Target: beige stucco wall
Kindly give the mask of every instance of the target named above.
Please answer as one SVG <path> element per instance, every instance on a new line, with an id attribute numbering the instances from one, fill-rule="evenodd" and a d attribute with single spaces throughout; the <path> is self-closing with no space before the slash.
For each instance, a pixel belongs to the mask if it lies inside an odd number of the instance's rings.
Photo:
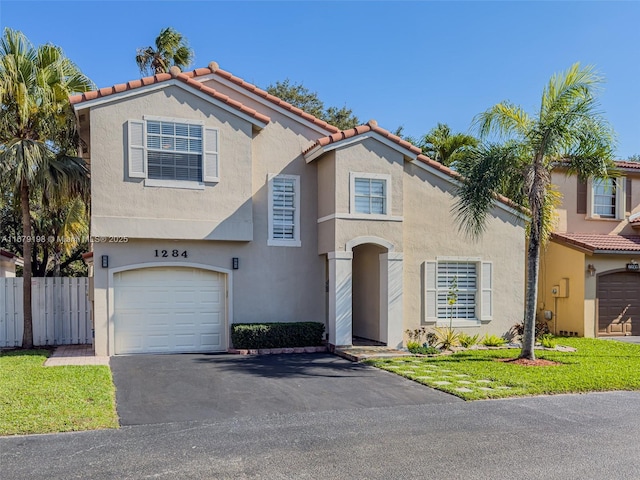
<path id="1" fill-rule="evenodd" d="M 327 253 L 333 251 L 345 251 L 349 241 L 362 236 L 373 236 L 385 239 L 393 245 L 396 251 L 402 251 L 403 233 L 402 215 L 403 211 L 403 169 L 404 159 L 401 153 L 374 139 L 368 138 L 360 142 L 338 149 L 315 161 L 317 163 L 323 163 L 328 159 L 328 165 L 320 167 L 323 174 L 318 177 L 320 191 L 329 191 L 331 195 L 323 195 L 323 205 L 318 210 L 325 214 L 320 217 L 335 214 L 335 218 L 321 222 L 319 228 L 319 253 Z M 367 219 L 367 215 L 360 215 L 350 211 L 350 177 L 351 173 L 361 173 L 389 175 L 391 180 L 391 208 L 388 212 L 390 219 L 376 220 Z M 333 212 L 329 202 L 335 198 Z M 334 180 L 334 186 L 323 183 Z"/>
<path id="2" fill-rule="evenodd" d="M 252 235 L 251 177 L 252 173 L 252 124 L 176 86 L 173 86 L 95 107 L 91 109 L 92 227 L 92 235 L 118 235 L 139 238 L 150 237 L 157 238 L 250 240 Z M 127 120 L 142 120 L 144 115 L 203 121 L 205 126 L 219 128 L 220 183 L 207 183 L 205 190 L 194 190 L 144 186 L 144 179 L 128 178 L 127 149 Z"/>
<path id="3" fill-rule="evenodd" d="M 640 212 L 640 175 L 632 172 L 623 173 L 632 179 L 632 211 L 627 210 L 625 205 L 625 220 L 594 218 L 589 214 L 590 205 L 587 201 L 587 214 L 577 214 L 577 193 L 578 179 L 576 175 L 567 176 L 563 171 L 553 171 L 551 180 L 562 195 L 562 203 L 557 210 L 558 220 L 556 231 L 561 232 L 575 232 L 599 234 L 608 234 L 613 233 L 627 235 L 638 234 L 638 230 L 634 230 L 628 222 L 629 214 Z"/>
<path id="4" fill-rule="evenodd" d="M 422 271 L 424 262 L 444 256 L 480 258 L 483 262 L 493 262 L 493 320 L 476 327 L 464 329 L 470 333 L 481 333 L 504 334 L 516 323 L 522 321 L 524 313 L 525 233 L 522 220 L 514 214 L 497 207 L 493 208 L 487 218 L 486 232 L 477 240 L 470 239 L 458 229 L 452 210 L 455 200 L 455 189 L 451 182 L 408 162 L 405 166 L 404 187 L 404 237 L 403 241 L 404 261 L 404 323 L 406 328 L 413 329 L 424 324 L 424 284 Z"/>
<path id="5" fill-rule="evenodd" d="M 140 263 L 154 265 L 158 260 L 173 261 L 154 257 L 155 249 L 188 250 L 189 259 L 179 258 L 175 260 L 231 270 L 231 257 L 239 257 L 240 269 L 232 272 L 233 286 L 230 322 L 299 321 L 326 321 L 325 258 L 318 255 L 317 212 L 318 189 L 315 164 L 305 164 L 301 149 L 321 135 L 269 110 L 272 120 L 261 132 L 253 133 L 249 123 L 177 87 L 165 90 L 93 108 L 91 112 L 93 236 L 121 236 L 128 239 L 128 243 L 95 242 L 93 246 L 96 260 L 95 277 L 95 297 L 96 353 L 108 354 L 109 295 L 109 270 Z M 142 180 L 129 181 L 125 176 L 124 145 L 125 121 L 143 115 L 165 116 L 204 120 L 207 125 L 220 128 L 220 184 L 206 184 L 204 191 L 145 187 Z M 301 247 L 268 247 L 268 174 L 300 175 Z M 109 255 L 109 269 L 102 269 L 98 263 L 102 255 Z M 247 224 L 251 226 L 251 237 L 245 236 Z"/>

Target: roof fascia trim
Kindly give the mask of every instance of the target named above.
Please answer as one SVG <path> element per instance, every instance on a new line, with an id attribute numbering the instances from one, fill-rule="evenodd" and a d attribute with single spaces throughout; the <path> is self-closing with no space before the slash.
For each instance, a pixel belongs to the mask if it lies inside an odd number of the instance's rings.
<path id="1" fill-rule="evenodd" d="M 309 163 L 324 154 L 336 149 L 345 147 L 365 140 L 369 138 L 376 140 L 401 153 L 412 162 L 417 159 L 418 154 L 411 151 L 403 147 L 374 131 L 369 131 L 349 138 L 330 143 L 324 146 L 319 145 L 310 151 L 304 156 L 307 163 Z"/>
<path id="2" fill-rule="evenodd" d="M 171 79 L 165 81 L 112 94 L 92 100 L 77 103 L 73 105 L 74 111 L 79 112 L 85 109 L 102 105 L 142 94 L 164 89 L 171 86 L 176 86 L 214 105 L 247 121 L 260 129 L 264 128 L 267 124 L 242 112 L 237 109 L 222 102 L 190 86 L 186 83 L 175 79 Z"/>
<path id="3" fill-rule="evenodd" d="M 266 107 L 270 108 L 283 115 L 321 134 L 325 135 L 334 133 L 301 117 L 298 115 L 289 111 L 237 84 L 219 76 L 213 73 L 191 78 L 202 83 L 207 80 L 213 80 L 235 91 L 244 95 Z"/>

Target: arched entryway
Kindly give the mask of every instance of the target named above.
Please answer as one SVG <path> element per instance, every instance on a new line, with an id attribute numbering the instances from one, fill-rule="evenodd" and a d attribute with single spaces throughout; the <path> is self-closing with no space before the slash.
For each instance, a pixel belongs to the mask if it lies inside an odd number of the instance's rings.
<path id="1" fill-rule="evenodd" d="M 381 333 L 381 291 L 383 287 L 381 283 L 381 255 L 387 253 L 387 249 L 375 244 L 367 243 L 353 247 L 352 280 L 352 333 L 354 343 L 386 344 Z"/>
<path id="2" fill-rule="evenodd" d="M 401 346 L 403 341 L 403 253 L 394 251 L 394 245 L 381 238 L 370 236 L 361 236 L 347 242 L 345 251 L 329 252 L 327 256 L 328 266 L 328 328 L 329 344 L 337 346 L 353 345 L 353 336 L 361 336 L 397 348 Z"/>

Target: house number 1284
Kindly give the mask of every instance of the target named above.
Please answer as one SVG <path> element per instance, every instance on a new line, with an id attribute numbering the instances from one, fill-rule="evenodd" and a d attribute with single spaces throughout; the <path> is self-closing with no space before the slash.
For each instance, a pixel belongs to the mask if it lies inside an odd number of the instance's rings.
<path id="1" fill-rule="evenodd" d="M 155 250 L 155 257 L 160 257 L 164 258 L 171 257 L 179 257 L 188 258 L 188 255 L 186 250 L 185 250 L 181 252 L 179 250 L 175 249 L 173 250 Z"/>

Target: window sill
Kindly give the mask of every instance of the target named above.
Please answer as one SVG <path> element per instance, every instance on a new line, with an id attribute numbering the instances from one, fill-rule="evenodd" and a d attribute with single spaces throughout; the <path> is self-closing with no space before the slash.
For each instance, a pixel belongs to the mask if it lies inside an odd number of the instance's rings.
<path id="1" fill-rule="evenodd" d="M 590 221 L 599 221 L 618 222 L 624 220 L 624 219 L 596 216 L 598 215 L 593 215 L 591 216 L 587 216 L 586 215 L 585 220 Z"/>
<path id="2" fill-rule="evenodd" d="M 464 319 L 453 319 L 451 324 L 452 328 L 478 327 L 483 323 L 479 320 L 475 319 L 470 320 Z M 450 324 L 449 320 L 443 320 L 439 319 L 434 322 L 436 327 L 443 327 L 447 328 Z"/>
<path id="3" fill-rule="evenodd" d="M 354 214 L 350 213 L 335 213 L 318 219 L 316 223 L 323 223 L 323 222 L 335 219 L 356 220 L 375 221 L 379 221 L 402 222 L 404 217 L 400 216 L 386 215 L 376 214 L 362 214 L 358 213 Z"/>
<path id="4" fill-rule="evenodd" d="M 301 241 L 299 240 L 285 240 L 273 239 L 269 239 L 267 243 L 268 246 L 292 247 L 301 247 Z"/>
<path id="5" fill-rule="evenodd" d="M 205 190 L 205 185 L 201 182 L 188 181 L 170 180 L 147 179 L 144 182 L 144 186 L 147 187 L 175 188 L 180 189 L 201 190 Z"/>

